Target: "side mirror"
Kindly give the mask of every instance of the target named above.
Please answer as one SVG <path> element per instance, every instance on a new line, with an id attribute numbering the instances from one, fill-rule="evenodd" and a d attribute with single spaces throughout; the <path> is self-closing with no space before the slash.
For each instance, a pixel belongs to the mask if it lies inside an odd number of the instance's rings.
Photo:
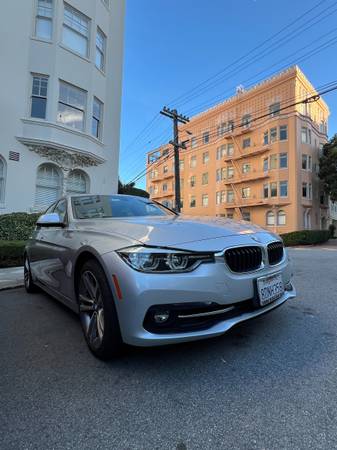
<path id="1" fill-rule="evenodd" d="M 61 219 L 58 213 L 48 213 L 39 217 L 37 224 L 36 222 L 37 227 L 63 227 L 66 225 L 65 224 Z"/>

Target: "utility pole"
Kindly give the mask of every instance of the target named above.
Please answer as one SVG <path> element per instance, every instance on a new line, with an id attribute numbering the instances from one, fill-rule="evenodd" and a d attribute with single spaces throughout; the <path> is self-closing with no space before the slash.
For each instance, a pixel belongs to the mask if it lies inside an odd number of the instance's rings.
<path id="1" fill-rule="evenodd" d="M 182 123 L 185 124 L 189 122 L 189 118 L 185 116 L 178 114 L 177 109 L 170 109 L 166 107 L 159 113 L 173 120 L 173 141 L 170 141 L 170 143 L 174 148 L 174 161 L 175 183 L 175 210 L 179 213 L 181 209 L 180 192 L 180 175 L 179 152 L 179 148 L 186 148 L 184 144 L 179 142 L 179 134 L 178 123 Z"/>

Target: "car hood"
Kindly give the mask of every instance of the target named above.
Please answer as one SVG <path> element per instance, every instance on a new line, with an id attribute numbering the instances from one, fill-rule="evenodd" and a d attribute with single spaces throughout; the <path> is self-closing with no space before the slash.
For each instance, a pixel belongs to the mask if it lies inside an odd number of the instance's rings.
<path id="1" fill-rule="evenodd" d="M 268 232 L 257 226 L 247 222 L 230 220 L 231 219 L 208 217 L 201 217 L 180 215 L 178 216 L 126 218 L 116 219 L 101 219 L 86 221 L 82 225 L 88 230 L 106 234 L 117 234 L 129 239 L 149 246 L 168 247 L 196 251 L 219 251 L 230 245 L 270 241 L 271 233 Z"/>

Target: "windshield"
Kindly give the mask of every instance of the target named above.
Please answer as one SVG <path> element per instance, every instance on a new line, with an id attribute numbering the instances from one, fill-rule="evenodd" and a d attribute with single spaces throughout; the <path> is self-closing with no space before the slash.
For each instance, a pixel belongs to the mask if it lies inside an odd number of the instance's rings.
<path id="1" fill-rule="evenodd" d="M 174 213 L 157 204 L 154 203 L 147 199 L 120 195 L 116 196 L 102 195 L 93 195 L 91 196 L 86 196 L 72 197 L 71 201 L 72 205 L 73 215 L 75 219 L 108 218 L 128 217 L 151 216 L 161 216 L 174 215 Z"/>

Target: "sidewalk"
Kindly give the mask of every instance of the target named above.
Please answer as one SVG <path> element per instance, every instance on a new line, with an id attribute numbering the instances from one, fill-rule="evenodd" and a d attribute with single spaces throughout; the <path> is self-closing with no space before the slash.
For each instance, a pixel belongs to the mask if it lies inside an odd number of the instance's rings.
<path id="1" fill-rule="evenodd" d="M 18 287 L 20 287 L 24 285 L 23 273 L 23 267 L 12 267 L 14 268 L 10 268 L 0 269 L 0 290 Z"/>

